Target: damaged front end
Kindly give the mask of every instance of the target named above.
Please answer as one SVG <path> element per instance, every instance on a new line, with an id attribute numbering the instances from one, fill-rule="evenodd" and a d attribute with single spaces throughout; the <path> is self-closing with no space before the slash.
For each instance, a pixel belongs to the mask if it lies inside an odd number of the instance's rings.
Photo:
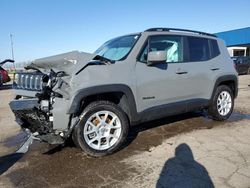
<path id="1" fill-rule="evenodd" d="M 15 115 L 17 121 L 25 131 L 27 128 L 32 134 L 36 134 L 36 137 L 51 144 L 60 144 L 64 142 L 64 138 L 58 133 L 54 130 L 53 123 L 53 106 L 55 102 L 55 97 L 64 98 L 61 94 L 57 93 L 52 90 L 58 81 L 58 76 L 53 77 L 51 74 L 48 75 L 38 71 L 33 72 L 20 72 L 15 75 L 15 79 L 13 85 L 17 95 L 16 95 L 15 99 L 10 102 L 10 107 Z"/>
<path id="2" fill-rule="evenodd" d="M 53 144 L 62 144 L 70 136 L 72 129 L 78 120 L 73 114 L 67 114 L 70 99 L 71 87 L 70 82 L 71 78 L 87 67 L 88 65 L 99 64 L 105 64 L 105 60 L 96 60 L 97 55 L 92 54 L 82 53 L 74 51 L 76 52 L 71 52 L 46 58 L 36 60 L 27 66 L 27 70 L 24 72 L 17 72 L 14 79 L 13 88 L 15 89 L 16 95 L 15 99 L 11 101 L 9 105 L 16 117 L 17 122 L 19 123 L 24 130 L 28 130 L 40 140 Z"/>

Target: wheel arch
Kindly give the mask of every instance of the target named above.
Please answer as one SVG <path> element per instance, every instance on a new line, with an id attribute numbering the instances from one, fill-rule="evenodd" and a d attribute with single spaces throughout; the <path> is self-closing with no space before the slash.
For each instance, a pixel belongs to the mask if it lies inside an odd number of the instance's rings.
<path id="1" fill-rule="evenodd" d="M 234 96 L 234 98 L 236 98 L 238 94 L 238 79 L 236 75 L 224 75 L 226 76 L 222 76 L 218 78 L 217 79 L 215 83 L 211 98 L 211 101 L 213 97 L 217 87 L 221 85 L 225 85 L 231 88 L 233 92 Z"/>
<path id="2" fill-rule="evenodd" d="M 76 114 L 81 113 L 81 112 L 90 102 L 98 100 L 107 100 L 113 102 L 119 106 L 127 115 L 130 121 L 130 123 L 136 121 L 137 121 L 138 116 L 135 114 L 137 114 L 135 98 L 131 89 L 129 86 L 122 84 L 111 84 L 113 85 L 108 85 L 96 86 L 79 90 L 76 93 L 72 98 L 71 103 L 71 104 L 68 111 L 69 114 Z"/>

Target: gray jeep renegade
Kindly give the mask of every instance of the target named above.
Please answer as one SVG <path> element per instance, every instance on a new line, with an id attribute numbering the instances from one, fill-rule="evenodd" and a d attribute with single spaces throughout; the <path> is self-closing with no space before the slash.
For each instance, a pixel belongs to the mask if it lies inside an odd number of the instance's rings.
<path id="1" fill-rule="evenodd" d="M 10 102 L 10 106 L 22 128 L 28 130 L 40 140 L 53 144 L 62 144 L 69 138 L 86 153 L 93 156 L 103 156 L 117 151 L 126 139 L 130 127 L 143 122 L 200 109 L 206 109 L 210 118 L 220 121 L 227 120 L 233 111 L 234 103 L 238 90 L 238 82 L 237 73 L 223 41 L 212 34 L 190 30 L 167 28 L 152 28 L 140 33 L 132 34 L 112 39 L 105 43 L 92 54 L 76 51 L 35 60 L 26 67 L 27 71 L 17 73 L 13 84 L 16 94 L 15 99 Z"/>

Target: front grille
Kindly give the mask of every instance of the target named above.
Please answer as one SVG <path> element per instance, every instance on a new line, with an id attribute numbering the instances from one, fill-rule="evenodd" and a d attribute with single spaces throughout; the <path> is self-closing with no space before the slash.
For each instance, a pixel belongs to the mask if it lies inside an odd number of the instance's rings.
<path id="1" fill-rule="evenodd" d="M 13 84 L 14 88 L 16 89 L 20 89 L 36 91 L 41 91 L 43 86 L 42 82 L 43 76 L 43 74 L 41 73 L 17 73 L 15 76 L 15 80 Z"/>

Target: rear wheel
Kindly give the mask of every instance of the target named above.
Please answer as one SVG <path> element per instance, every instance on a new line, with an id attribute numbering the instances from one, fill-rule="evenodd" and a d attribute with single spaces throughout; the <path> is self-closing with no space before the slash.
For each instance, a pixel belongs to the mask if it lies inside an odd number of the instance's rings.
<path id="1" fill-rule="evenodd" d="M 129 128 L 129 124 L 128 119 L 125 113 L 115 104 L 108 101 L 96 101 L 87 106 L 81 116 L 81 120 L 75 128 L 73 135 L 73 139 L 76 145 L 77 145 L 85 152 L 89 155 L 99 157 L 97 156 L 102 156 L 110 154 L 118 150 L 123 143 L 126 139 L 128 132 Z"/>
<path id="2" fill-rule="evenodd" d="M 208 110 L 208 113 L 209 117 L 213 119 L 218 121 L 222 121 L 228 119 L 232 113 L 234 106 L 234 98 L 232 90 L 227 86 L 225 85 L 220 85 L 222 86 L 218 86 L 213 97 L 212 101 Z"/>

